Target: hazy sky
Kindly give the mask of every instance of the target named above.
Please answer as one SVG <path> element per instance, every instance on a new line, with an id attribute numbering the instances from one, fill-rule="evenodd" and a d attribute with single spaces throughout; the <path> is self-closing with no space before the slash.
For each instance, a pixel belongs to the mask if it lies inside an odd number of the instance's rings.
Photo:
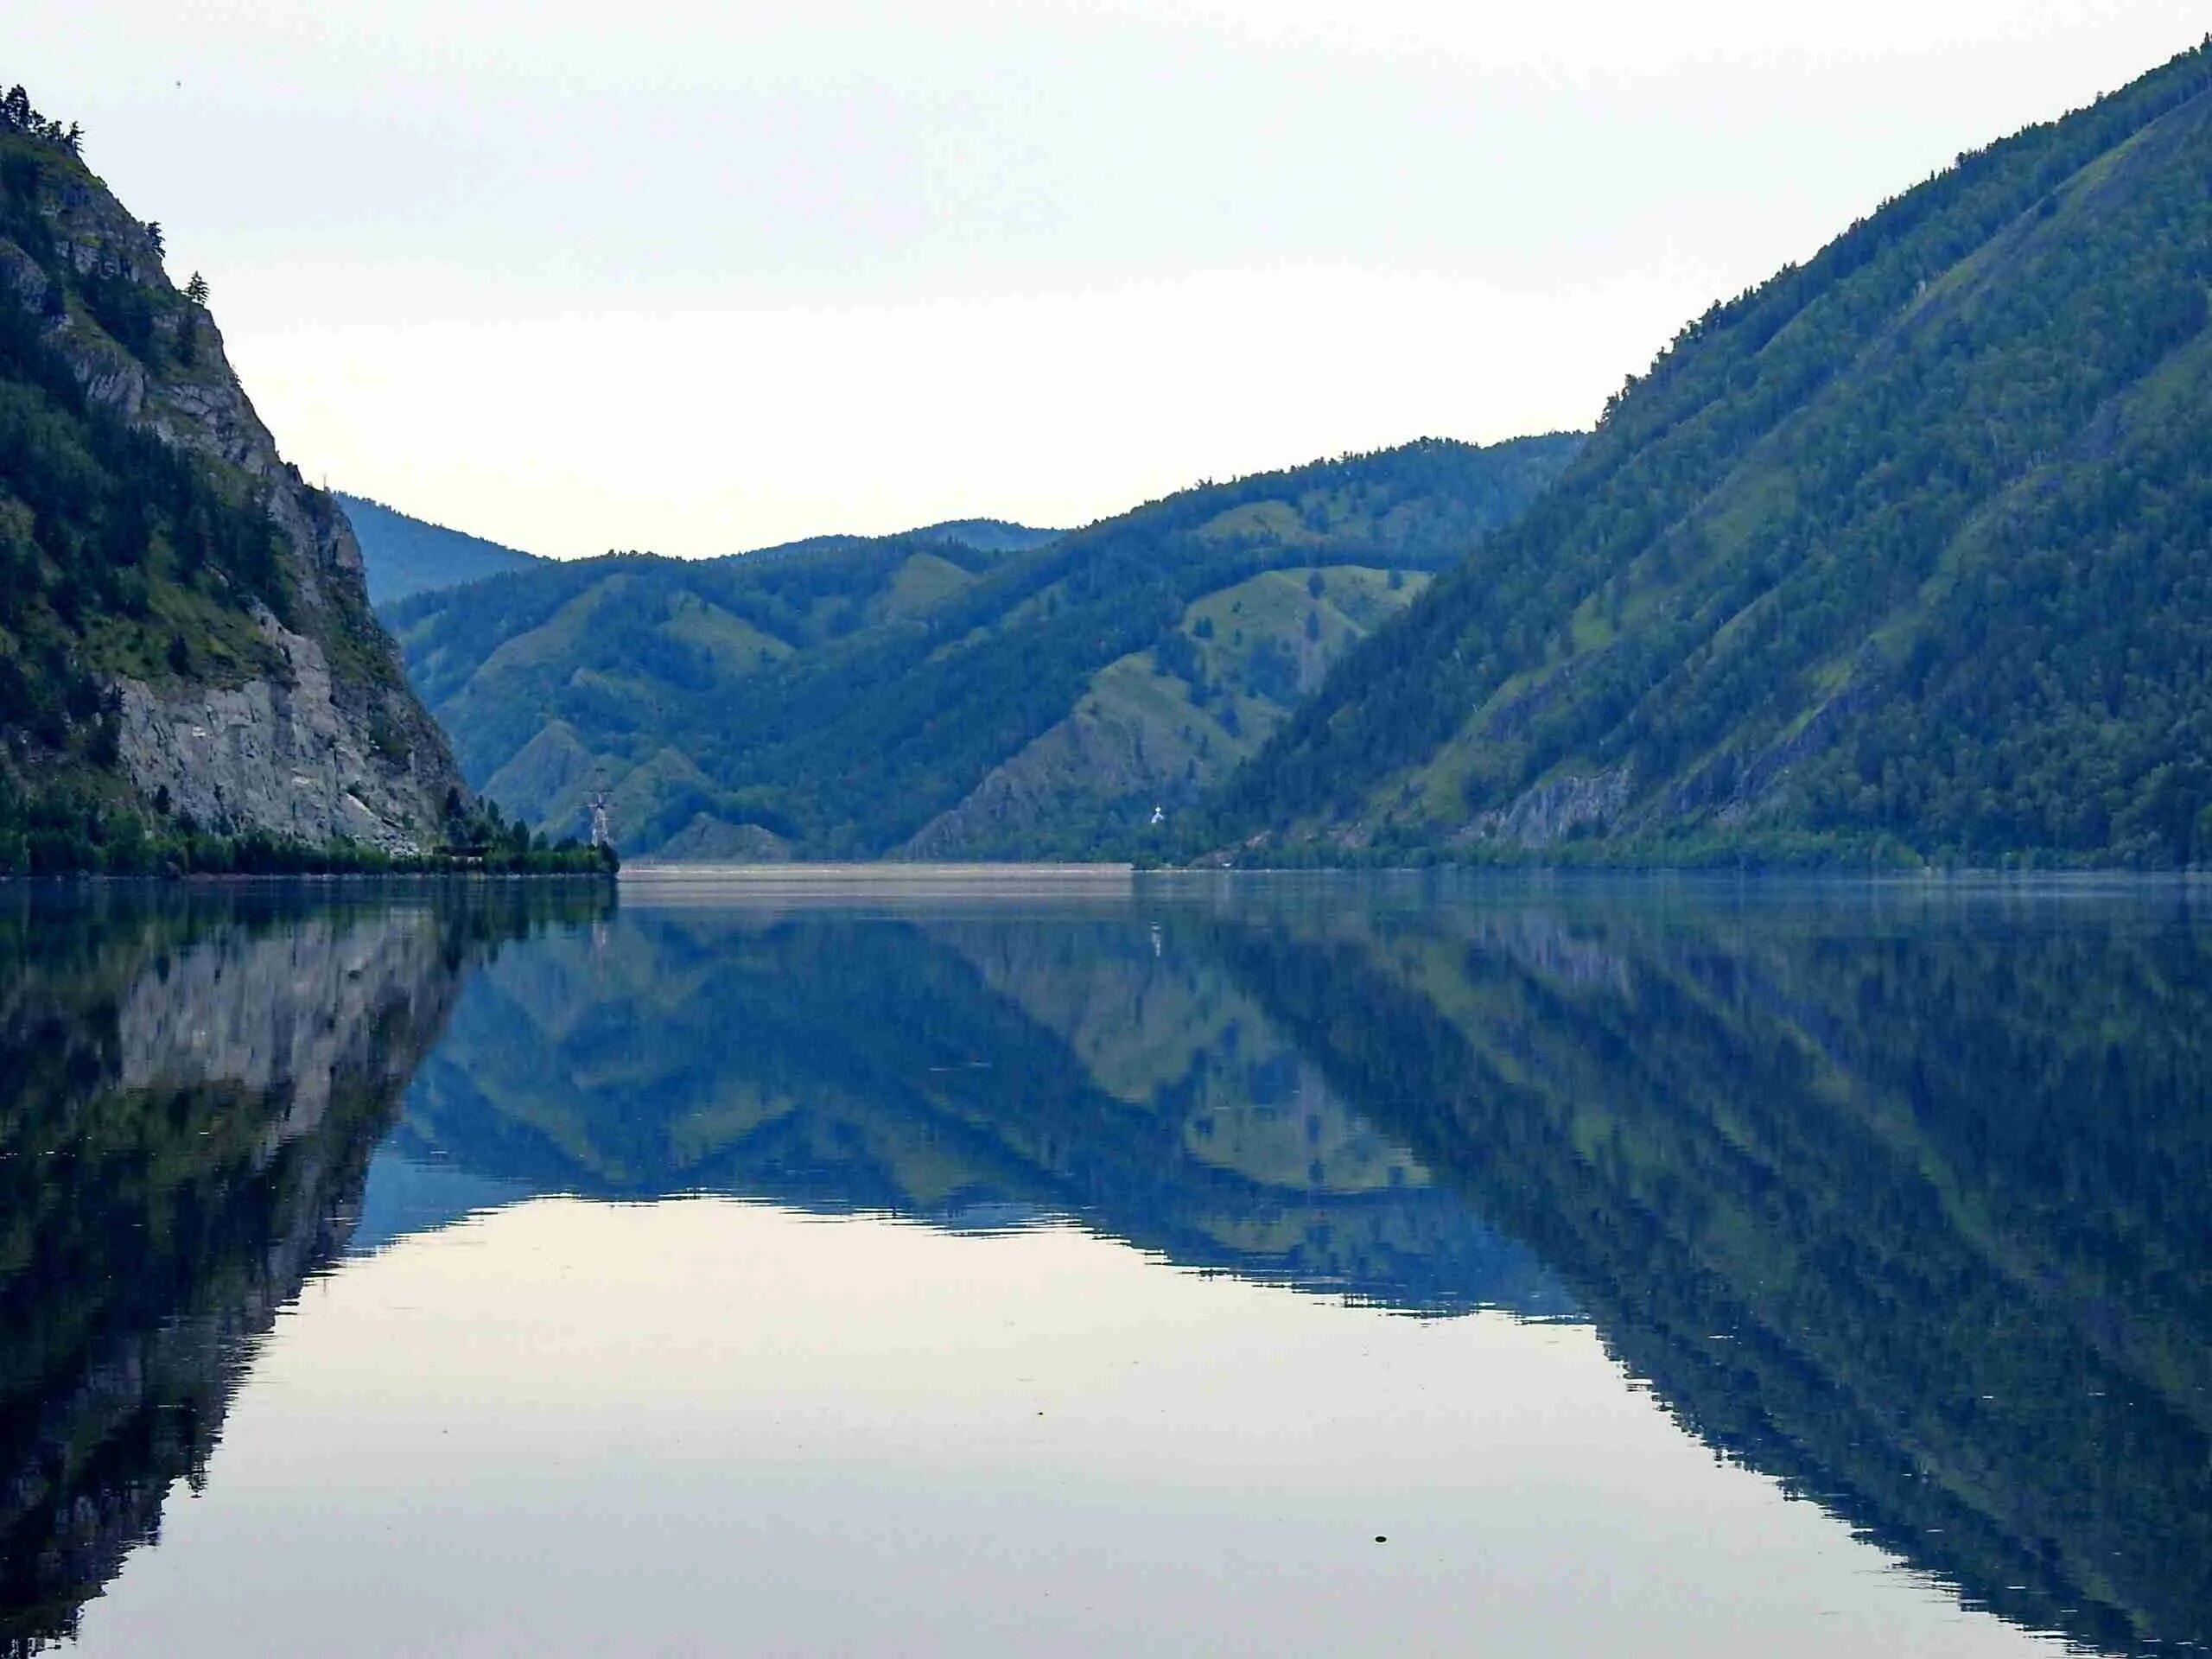
<path id="1" fill-rule="evenodd" d="M 537 0 L 76 3 L 13 8 L 0 37 L 0 76 L 88 130 L 87 157 L 136 213 L 164 223 L 174 276 L 204 271 L 235 363 L 283 447 L 314 478 L 534 550 L 566 556 L 625 546 L 705 556 L 826 530 L 887 531 L 969 514 L 1078 523 L 1193 482 L 1435 433 L 1480 440 L 1580 424 L 1692 315 L 1815 251 L 1847 223 L 1972 147 L 2120 85 L 2204 37 L 2202 0 L 1863 0 L 1844 8 L 1716 0 L 1492 5 L 1476 0 L 1051 0 L 720 5 Z"/>

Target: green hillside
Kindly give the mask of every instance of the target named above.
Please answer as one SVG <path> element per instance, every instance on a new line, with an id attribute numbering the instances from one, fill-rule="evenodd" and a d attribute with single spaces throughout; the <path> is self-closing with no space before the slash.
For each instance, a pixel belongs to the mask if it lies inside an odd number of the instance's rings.
<path id="1" fill-rule="evenodd" d="M 1700 317 L 1615 400 L 1570 474 L 1524 521 L 1438 582 L 1402 625 L 1355 655 L 1224 795 L 1211 840 L 1264 859 L 1361 856 L 1917 856 L 2171 865 L 2212 858 L 2212 46 L 2081 111 L 1974 153 L 1852 228 L 1811 261 Z"/>
<path id="2" fill-rule="evenodd" d="M 617 840 L 635 850 L 654 850 L 688 829 L 690 842 L 726 856 L 774 844 L 741 813 L 692 824 L 723 793 L 694 759 L 714 725 L 736 716 L 747 699 L 790 658 L 872 634 L 969 585 L 993 568 L 1001 556 L 925 532 L 886 538 L 826 537 L 726 560 L 690 562 L 632 554 L 557 563 L 404 601 L 387 611 L 417 690 L 451 734 L 466 775 L 528 820 L 562 832 L 583 823 L 594 787 L 611 788 Z"/>
<path id="3" fill-rule="evenodd" d="M 469 780 L 554 834 L 576 827 L 594 786 L 611 791 L 614 836 L 632 857 L 1057 856 L 1135 846 L 1156 804 L 1179 811 L 1263 738 L 1344 652 L 1417 594 L 1427 577 L 1522 512 L 1566 464 L 1580 440 L 1564 435 L 1483 448 L 1436 441 L 1189 491 L 1034 546 L 1006 526 L 965 523 L 877 540 L 836 537 L 705 563 L 628 556 L 547 567 L 400 602 L 388 612 L 415 685 L 448 731 Z"/>
<path id="4" fill-rule="evenodd" d="M 379 610 L 416 593 L 451 588 L 541 563 L 536 556 L 407 515 L 368 499 L 333 492 L 360 545 L 369 600 Z"/>

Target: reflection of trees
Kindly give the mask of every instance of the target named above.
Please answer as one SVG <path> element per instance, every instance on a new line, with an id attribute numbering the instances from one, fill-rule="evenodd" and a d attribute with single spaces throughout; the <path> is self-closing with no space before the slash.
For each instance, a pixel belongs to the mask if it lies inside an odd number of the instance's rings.
<path id="1" fill-rule="evenodd" d="M 64 906 L 24 897 L 0 914 L 0 1653 L 28 1652 L 73 1628 L 78 1609 L 157 1528 L 162 1503 L 175 1478 L 200 1479 L 255 1342 L 307 1277 L 342 1247 L 370 1149 L 389 1124 L 409 1075 L 446 1020 L 464 963 L 557 901 L 544 894 L 494 893 L 460 906 L 394 905 L 366 895 L 306 906 L 276 895 L 112 898 Z"/>
<path id="2" fill-rule="evenodd" d="M 2212 1250 L 2204 1195 L 2212 1190 L 2212 960 L 2204 934 L 2147 919 L 1951 914 L 1880 925 L 1861 912 L 1641 913 L 1635 906 L 1332 927 L 1220 925 L 1221 956 L 1341 1091 L 1571 1284 L 1622 1359 L 1654 1382 L 1686 1427 L 1837 1512 L 2005 1615 L 2113 1649 L 2212 1631 Z"/>

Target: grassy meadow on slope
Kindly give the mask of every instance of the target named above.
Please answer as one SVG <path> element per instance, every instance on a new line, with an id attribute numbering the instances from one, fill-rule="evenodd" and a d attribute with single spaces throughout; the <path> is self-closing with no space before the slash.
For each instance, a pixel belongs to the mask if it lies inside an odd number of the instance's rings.
<path id="1" fill-rule="evenodd" d="M 835 538 L 703 563 L 628 556 L 538 569 L 402 602 L 388 612 L 417 689 L 447 728 L 468 778 L 533 823 L 557 832 L 574 827 L 595 785 L 611 791 L 614 834 L 628 855 L 671 858 L 1067 855 L 1135 846 L 1155 804 L 1180 811 L 1320 683 L 1326 666 L 1442 569 L 1522 512 L 1571 457 L 1580 440 L 1567 435 L 1482 448 L 1436 441 L 1189 491 L 1035 546 L 991 525 L 957 524 L 880 539 Z"/>
<path id="2" fill-rule="evenodd" d="M 2175 864 L 2212 858 L 2212 45 L 2080 112 L 1974 153 L 1763 286 L 1701 316 L 1616 401 L 1571 473 L 1525 520 L 1440 581 L 1402 626 L 1353 657 L 1225 792 L 1211 837 L 1256 858 L 1524 855 L 1611 857 L 1745 853 Z"/>
<path id="3" fill-rule="evenodd" d="M 1206 785 L 1249 755 L 1353 645 L 1409 603 L 1432 578 L 1426 571 L 1318 561 L 1310 566 L 1268 570 L 1192 601 L 1173 629 L 1149 647 L 1119 658 L 1095 674 L 1068 715 L 995 768 L 963 800 L 923 827 L 901 850 L 923 858 L 1077 857 L 1102 849 L 1143 851 L 1153 808 L 1179 815 L 1197 805 Z"/>

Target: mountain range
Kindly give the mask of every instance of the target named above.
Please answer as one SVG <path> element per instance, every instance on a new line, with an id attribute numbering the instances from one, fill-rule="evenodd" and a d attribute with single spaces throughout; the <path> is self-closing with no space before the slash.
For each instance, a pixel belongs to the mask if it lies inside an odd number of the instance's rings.
<path id="1" fill-rule="evenodd" d="M 550 560 L 409 514 L 368 498 L 333 492 L 360 543 L 370 602 L 380 613 L 418 594 L 455 588 L 494 575 L 542 568 Z M 1061 533 L 987 518 L 947 521 L 911 532 L 916 537 L 957 542 L 988 553 L 1018 551 L 1043 543 Z M 836 551 L 872 539 L 862 536 L 830 534 L 752 550 L 747 556 Z"/>
<path id="2" fill-rule="evenodd" d="M 1189 490 L 1065 533 L 972 519 L 885 537 L 831 536 L 696 564 L 636 554 L 556 563 L 308 488 L 280 456 L 226 362 L 202 283 L 181 293 L 163 273 L 159 229 L 127 213 L 20 90 L 0 106 L 0 868 L 150 868 L 226 837 L 405 856 L 486 837 L 462 824 L 473 785 L 517 814 L 496 843 L 578 832 L 601 791 L 624 848 L 658 859 L 1114 857 L 1248 863 L 1477 861 L 2186 866 L 2212 858 L 2212 41 L 2090 106 L 1971 153 L 1764 283 L 1697 317 L 1607 404 L 1595 430 L 1476 447 L 1438 439 Z"/>
<path id="3" fill-rule="evenodd" d="M 413 683 L 448 731 L 469 780 L 528 820 L 556 834 L 576 827 L 594 791 L 610 793 L 613 833 L 628 855 L 663 858 L 1066 857 L 1138 843 L 1155 808 L 1186 810 L 1320 682 L 1332 661 L 1415 596 L 1431 575 L 1525 509 L 1575 454 L 1580 439 L 1567 434 L 1484 448 L 1437 440 L 1190 490 L 1065 534 L 974 521 L 884 537 L 829 537 L 719 560 L 688 562 L 633 555 L 538 565 L 387 606 Z"/>
<path id="4" fill-rule="evenodd" d="M 2088 108 L 1970 154 L 1758 287 L 1708 309 L 1609 403 L 1596 431 L 1478 449 L 1434 442 L 1188 492 L 1027 550 L 976 547 L 957 532 L 800 546 L 785 565 L 612 561 L 405 600 L 391 611 L 412 673 L 474 781 L 537 823 L 573 826 L 591 789 L 611 788 L 625 844 L 659 857 L 1122 857 L 1270 864 L 1454 861 L 2181 865 L 2212 857 L 2212 47 L 2188 54 Z"/>

